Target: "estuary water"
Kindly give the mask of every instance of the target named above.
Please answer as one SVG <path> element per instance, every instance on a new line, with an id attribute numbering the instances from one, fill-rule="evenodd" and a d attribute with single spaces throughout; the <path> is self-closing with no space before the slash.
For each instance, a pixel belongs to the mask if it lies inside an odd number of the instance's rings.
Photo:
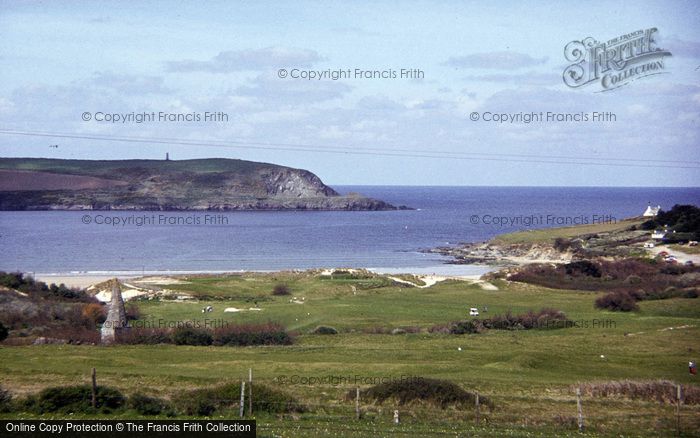
<path id="1" fill-rule="evenodd" d="M 466 187 L 334 186 L 340 193 L 357 192 L 398 205 L 408 205 L 416 210 L 373 212 L 232 212 L 228 213 L 104 212 L 55 211 L 47 212 L 0 212 L 0 270 L 17 270 L 38 274 L 61 273 L 97 273 L 214 272 L 252 270 L 267 271 L 289 269 L 360 267 L 386 272 L 434 273 L 444 275 L 472 275 L 484 272 L 484 267 L 445 264 L 446 258 L 420 250 L 457 243 L 482 241 L 502 233 L 519 230 L 610 221 L 641 215 L 648 203 L 669 209 L 675 204 L 700 204 L 700 188 L 582 188 L 560 187 Z"/>

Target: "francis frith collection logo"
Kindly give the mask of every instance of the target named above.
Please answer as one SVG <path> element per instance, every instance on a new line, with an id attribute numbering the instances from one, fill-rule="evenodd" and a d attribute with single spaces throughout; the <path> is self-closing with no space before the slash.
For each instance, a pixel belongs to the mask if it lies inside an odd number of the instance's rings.
<path id="1" fill-rule="evenodd" d="M 654 38 L 658 28 L 650 28 L 622 35 L 605 42 L 600 42 L 591 37 L 573 41 L 567 44 L 564 51 L 567 61 L 572 62 L 563 72 L 563 79 L 565 84 L 570 87 L 575 88 L 593 84 L 599 85 L 601 91 L 609 91 L 628 84 L 632 81 L 645 77 L 665 73 L 664 57 L 671 56 L 670 52 L 658 47 Z"/>

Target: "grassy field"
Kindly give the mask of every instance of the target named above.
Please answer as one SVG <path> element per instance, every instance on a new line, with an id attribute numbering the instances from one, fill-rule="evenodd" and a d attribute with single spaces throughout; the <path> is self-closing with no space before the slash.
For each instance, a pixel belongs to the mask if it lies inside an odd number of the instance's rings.
<path id="1" fill-rule="evenodd" d="M 678 251 L 686 254 L 690 254 L 695 255 L 700 254 L 700 246 L 688 246 L 687 244 L 683 245 L 677 244 L 673 244 L 668 247 L 673 251 Z"/>
<path id="2" fill-rule="evenodd" d="M 697 385 L 697 378 L 688 374 L 687 360 L 696 359 L 700 345 L 700 299 L 676 299 L 640 302 L 640 312 L 616 313 L 597 310 L 592 306 L 597 293 L 553 290 L 521 284 L 496 282 L 497 290 L 486 290 L 477 284 L 450 280 L 425 289 L 400 286 L 383 277 L 321 276 L 304 273 L 275 273 L 192 278 L 175 285 L 162 285 L 199 297 L 196 302 L 139 301 L 143 321 L 179 321 L 280 322 L 298 333 L 297 342 L 290 346 L 251 347 L 115 346 L 110 347 L 57 345 L 0 348 L 0 385 L 18 394 L 33 393 L 47 386 L 88 382 L 91 367 L 97 368 L 99 382 L 132 394 L 138 390 L 168 398 L 185 389 L 242 379 L 252 367 L 256 381 L 296 395 L 310 408 L 306 414 L 257 416 L 260 436 L 566 436 L 579 436 L 575 426 L 576 406 L 573 386 L 583 382 L 665 379 L 687 385 Z M 355 420 L 354 402 L 345 399 L 345 393 L 357 386 L 364 388 L 382 378 L 418 376 L 448 379 L 494 400 L 495 411 L 483 410 L 481 424 L 475 427 L 474 412 L 425 405 L 397 406 L 362 401 L 363 419 Z M 672 436 L 675 432 L 675 406 L 654 401 L 587 397 L 583 403 L 588 436 Z M 466 318 L 469 307 L 489 307 L 485 317 L 510 310 L 516 312 L 551 307 L 561 310 L 579 326 L 555 330 L 493 331 L 472 335 L 428 334 L 427 327 Z M 700 405 L 682 406 L 681 423 L 685 437 L 700 431 Z M 375 328 L 396 328 L 411 326 L 423 328 L 421 332 L 401 335 L 367 334 Z M 337 335 L 312 335 L 308 333 L 318 325 L 330 325 L 342 332 Z M 271 291 L 280 282 L 292 288 L 289 296 L 272 296 Z M 224 313 L 226 307 L 248 309 L 257 305 L 261 310 Z M 402 424 L 392 424 L 393 408 L 401 410 Z M 202 306 L 213 305 L 214 312 L 201 314 Z M 327 379 L 321 383 L 308 383 L 308 379 Z"/>
<path id="3" fill-rule="evenodd" d="M 573 238 L 581 235 L 607 232 L 620 231 L 628 228 L 634 225 L 640 225 L 645 221 L 641 218 L 631 218 L 617 221 L 613 223 L 604 223 L 566 227 L 529 230 L 510 233 L 500 235 L 493 239 L 493 242 L 499 244 L 517 244 L 524 243 L 528 244 L 535 243 L 551 243 L 558 238 Z"/>

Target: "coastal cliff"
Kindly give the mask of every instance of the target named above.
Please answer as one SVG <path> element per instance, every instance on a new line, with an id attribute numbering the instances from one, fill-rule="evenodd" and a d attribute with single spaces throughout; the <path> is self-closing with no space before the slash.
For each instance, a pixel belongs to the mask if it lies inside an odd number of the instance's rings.
<path id="1" fill-rule="evenodd" d="M 0 158 L 0 210 L 78 210 L 221 211 L 244 210 L 394 210 L 407 207 L 396 207 L 383 201 L 354 194 L 344 196 L 327 186 L 314 174 L 308 171 L 271 164 L 228 159 L 166 160 L 112 160 L 106 161 L 17 158 Z"/>

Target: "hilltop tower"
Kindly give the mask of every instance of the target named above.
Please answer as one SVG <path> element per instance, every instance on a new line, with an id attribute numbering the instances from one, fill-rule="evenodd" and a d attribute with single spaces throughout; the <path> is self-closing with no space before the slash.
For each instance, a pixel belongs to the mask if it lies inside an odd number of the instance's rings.
<path id="1" fill-rule="evenodd" d="M 170 161 L 169 157 L 169 153 L 167 151 L 166 154 L 165 161 Z"/>
<path id="2" fill-rule="evenodd" d="M 115 277 L 112 281 L 112 290 L 110 302 L 108 310 L 108 314 L 101 330 L 101 342 L 104 344 L 110 344 L 115 342 L 119 334 L 120 333 L 127 329 L 126 312 L 120 286 L 118 281 Z"/>

